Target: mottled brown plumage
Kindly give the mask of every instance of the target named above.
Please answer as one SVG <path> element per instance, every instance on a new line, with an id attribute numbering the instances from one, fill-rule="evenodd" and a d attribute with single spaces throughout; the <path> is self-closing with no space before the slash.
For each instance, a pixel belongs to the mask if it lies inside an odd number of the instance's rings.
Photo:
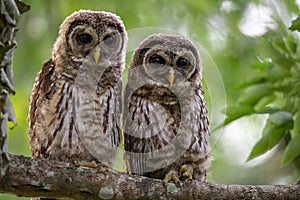
<path id="1" fill-rule="evenodd" d="M 40 157 L 59 160 L 67 162 L 82 161 L 88 162 L 95 161 L 111 164 L 114 159 L 115 151 L 120 141 L 120 128 L 119 124 L 121 109 L 121 76 L 125 60 L 125 50 L 127 42 L 127 35 L 123 23 L 119 17 L 109 12 L 81 10 L 72 14 L 64 20 L 60 28 L 59 35 L 53 47 L 51 60 L 45 62 L 35 81 L 30 100 L 29 117 L 30 131 L 30 145 L 33 158 Z"/>
<path id="2" fill-rule="evenodd" d="M 208 114 L 203 95 L 203 91 L 201 83 L 201 61 L 197 49 L 193 43 L 185 37 L 177 35 L 154 34 L 143 41 L 139 46 L 134 53 L 128 73 L 128 82 L 125 88 L 123 111 L 123 127 L 126 171 L 134 174 L 138 174 L 167 181 L 173 180 L 178 186 L 178 181 L 191 178 L 202 181 L 206 181 L 207 163 L 209 151 L 208 139 L 209 135 L 209 127 Z"/>

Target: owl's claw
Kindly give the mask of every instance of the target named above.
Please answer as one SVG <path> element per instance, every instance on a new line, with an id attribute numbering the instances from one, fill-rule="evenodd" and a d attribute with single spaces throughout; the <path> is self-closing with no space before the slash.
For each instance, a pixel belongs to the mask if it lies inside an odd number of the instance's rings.
<path id="1" fill-rule="evenodd" d="M 170 182 L 173 181 L 176 186 L 179 187 L 180 187 L 180 182 L 177 172 L 173 170 L 172 169 L 169 173 L 168 171 L 168 175 L 167 173 L 166 175 L 163 181 L 164 181 L 166 185 Z"/>
<path id="2" fill-rule="evenodd" d="M 95 161 L 89 162 L 85 162 L 77 161 L 77 159 L 74 163 L 76 167 L 78 167 L 82 166 L 82 167 L 97 168 L 99 166 Z"/>
<path id="3" fill-rule="evenodd" d="M 188 164 L 185 164 L 181 166 L 179 174 L 179 177 L 185 180 L 192 180 L 193 178 L 192 173 L 193 175 L 193 168 L 192 166 Z"/>

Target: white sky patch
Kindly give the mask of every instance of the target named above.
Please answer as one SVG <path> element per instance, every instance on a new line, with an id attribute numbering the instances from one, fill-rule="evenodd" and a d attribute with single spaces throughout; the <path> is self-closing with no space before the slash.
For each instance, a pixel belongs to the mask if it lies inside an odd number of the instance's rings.
<path id="1" fill-rule="evenodd" d="M 269 157 L 272 152 L 271 151 L 248 162 L 246 160 L 257 141 L 261 138 L 261 134 L 266 121 L 267 115 L 260 115 L 258 116 L 251 116 L 245 117 L 233 122 L 225 127 L 222 137 L 221 136 L 222 143 L 227 151 L 228 152 L 224 152 L 229 155 L 234 155 L 231 157 L 235 159 L 231 161 L 236 163 L 239 165 L 247 167 L 254 166 L 261 163 L 266 157 Z"/>
<path id="2" fill-rule="evenodd" d="M 247 36 L 254 37 L 260 36 L 266 33 L 269 29 L 273 29 L 277 27 L 276 26 L 272 18 L 272 10 L 271 8 L 253 3 L 249 3 L 243 15 L 243 17 L 239 24 L 239 28 L 242 33 Z"/>
<path id="3" fill-rule="evenodd" d="M 220 10 L 221 8 L 221 11 L 230 12 L 238 9 L 236 5 L 231 1 L 227 0 L 226 0 L 222 2 L 221 6 Z"/>
<path id="4" fill-rule="evenodd" d="M 295 2 L 298 6 L 299 8 L 300 6 L 300 0 L 295 0 Z"/>
<path id="5" fill-rule="evenodd" d="M 224 21 L 219 15 L 216 15 L 209 19 L 207 27 L 208 29 L 209 35 L 209 39 L 211 43 L 211 45 L 215 50 L 222 49 L 226 46 L 227 37 L 228 31 L 228 29 Z"/>

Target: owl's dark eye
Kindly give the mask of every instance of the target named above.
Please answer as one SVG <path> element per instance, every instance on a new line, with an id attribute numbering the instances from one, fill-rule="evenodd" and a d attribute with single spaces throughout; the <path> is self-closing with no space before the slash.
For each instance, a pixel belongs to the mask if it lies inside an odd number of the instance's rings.
<path id="1" fill-rule="evenodd" d="M 93 38 L 90 34 L 84 33 L 82 34 L 78 34 L 77 37 L 77 41 L 83 44 L 88 44 L 92 42 Z"/>
<path id="2" fill-rule="evenodd" d="M 179 67 L 184 68 L 188 66 L 190 64 L 188 60 L 187 59 L 183 57 L 179 57 L 177 61 L 176 60 L 176 65 Z"/>
<path id="3" fill-rule="evenodd" d="M 115 35 L 106 35 L 103 40 L 104 40 L 104 43 L 108 46 L 110 46 L 116 43 L 116 39 L 117 40 Z"/>
<path id="4" fill-rule="evenodd" d="M 155 56 L 151 56 L 149 60 L 150 63 L 157 64 L 165 65 L 166 63 L 165 59 L 162 57 L 158 55 L 153 55 Z"/>

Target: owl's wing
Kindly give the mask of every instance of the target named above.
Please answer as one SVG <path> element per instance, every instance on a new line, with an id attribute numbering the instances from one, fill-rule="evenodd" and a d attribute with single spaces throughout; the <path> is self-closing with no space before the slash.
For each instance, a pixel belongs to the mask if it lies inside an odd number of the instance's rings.
<path id="1" fill-rule="evenodd" d="M 35 120 L 35 112 L 37 105 L 39 102 L 39 97 L 44 95 L 48 98 L 52 98 L 51 97 L 54 87 L 53 82 L 51 78 L 54 71 L 55 65 L 52 61 L 53 60 L 50 60 L 45 62 L 44 61 L 42 69 L 38 74 L 35 80 L 33 88 L 31 94 L 30 100 L 29 113 L 28 118 L 30 123 L 30 127 L 34 126 Z"/>
<path id="2" fill-rule="evenodd" d="M 43 63 L 43 66 L 41 70 L 38 74 L 35 80 L 33 88 L 31 93 L 29 111 L 28 115 L 29 127 L 29 131 L 31 142 L 32 154 L 33 156 L 41 154 L 40 153 L 40 148 L 37 148 L 37 147 L 39 143 L 38 138 L 36 134 L 35 127 L 36 121 L 38 116 L 36 114 L 37 107 L 42 103 L 43 99 L 44 98 L 51 99 L 56 87 L 53 82 L 52 77 L 54 70 L 55 66 L 54 61 L 50 60 Z"/>
<path id="3" fill-rule="evenodd" d="M 208 112 L 206 106 L 205 100 L 204 100 L 202 87 L 201 86 L 195 91 L 196 93 L 196 97 L 195 103 L 192 110 L 193 110 L 191 118 L 193 123 L 190 124 L 194 127 L 191 127 L 191 130 L 195 130 L 193 134 L 194 138 L 192 138 L 191 144 L 189 150 L 189 151 L 194 152 L 196 153 L 194 154 L 199 154 L 203 155 L 208 153 L 209 149 L 208 148 L 208 143 L 207 139 L 208 139 L 210 133 L 209 131 L 209 127 Z"/>
<path id="4" fill-rule="evenodd" d="M 167 155 L 153 155 L 160 149 L 168 144 L 176 134 L 175 126 L 175 120 L 171 118 L 168 108 L 156 102 L 138 95 L 138 93 L 131 95 L 131 88 L 127 85 L 125 89 L 124 98 L 123 124 L 124 140 L 124 147 L 125 151 L 124 158 L 127 172 L 143 174 L 151 169 L 157 169 L 154 165 L 158 164 L 154 157 L 155 157 L 159 160 L 157 156 L 164 156 L 167 160 Z"/>
<path id="5" fill-rule="evenodd" d="M 189 146 L 187 150 L 182 157 L 183 162 L 191 165 L 193 169 L 193 179 L 201 181 L 205 181 L 206 177 L 206 173 L 209 167 L 208 163 L 208 159 L 210 151 L 208 142 L 208 138 L 210 133 L 209 131 L 209 127 L 208 112 L 205 103 L 203 95 L 203 91 L 201 87 L 196 90 L 195 101 L 191 105 L 191 109 L 190 122 L 182 122 L 188 125 L 187 130 L 193 130 L 192 133 Z"/>

